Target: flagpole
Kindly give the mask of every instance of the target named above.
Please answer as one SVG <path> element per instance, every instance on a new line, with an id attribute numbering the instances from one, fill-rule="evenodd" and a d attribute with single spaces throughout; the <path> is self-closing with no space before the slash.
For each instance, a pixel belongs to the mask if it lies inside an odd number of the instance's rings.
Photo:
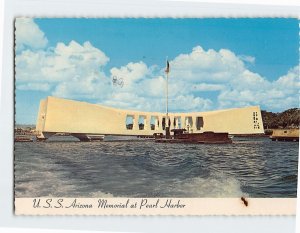
<path id="1" fill-rule="evenodd" d="M 166 125 L 165 124 L 166 134 L 166 138 L 169 138 L 170 136 L 169 126 L 168 111 L 168 82 L 169 66 L 168 57 L 166 57 L 166 63 L 167 67 L 166 68 L 166 73 L 165 71 L 166 75 L 166 118 L 165 123 Z"/>
<path id="2" fill-rule="evenodd" d="M 168 122 L 168 73 L 170 72 L 166 72 L 166 122 Z M 168 61 L 168 57 L 166 57 L 166 65 Z"/>

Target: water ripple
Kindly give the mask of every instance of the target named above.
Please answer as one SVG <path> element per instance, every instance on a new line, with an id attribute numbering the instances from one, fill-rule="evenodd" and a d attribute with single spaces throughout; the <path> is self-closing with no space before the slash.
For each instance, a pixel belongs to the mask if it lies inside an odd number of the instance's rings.
<path id="1" fill-rule="evenodd" d="M 273 142 L 266 138 L 234 138 L 234 143 L 229 145 L 177 144 L 160 144 L 153 141 L 118 141 L 96 142 L 90 143 L 58 141 L 54 137 L 46 143 L 15 143 L 15 192 L 17 197 L 60 196 L 69 197 L 105 197 L 110 196 L 123 197 L 127 196 L 134 197 L 239 197 L 243 195 L 253 197 L 296 197 L 297 183 L 298 144 L 291 142 Z"/>

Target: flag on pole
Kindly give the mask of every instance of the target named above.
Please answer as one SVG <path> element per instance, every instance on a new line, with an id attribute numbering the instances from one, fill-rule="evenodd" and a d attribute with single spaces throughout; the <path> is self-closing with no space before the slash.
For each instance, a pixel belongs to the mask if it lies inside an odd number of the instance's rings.
<path id="1" fill-rule="evenodd" d="M 167 61 L 167 65 L 165 71 L 167 73 L 169 73 L 170 70 L 169 61 Z"/>

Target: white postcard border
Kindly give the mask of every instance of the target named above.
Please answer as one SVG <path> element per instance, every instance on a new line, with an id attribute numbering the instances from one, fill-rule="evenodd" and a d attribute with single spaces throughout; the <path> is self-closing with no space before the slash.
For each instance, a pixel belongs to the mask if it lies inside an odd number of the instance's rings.
<path id="1" fill-rule="evenodd" d="M 222 228 L 222 232 L 253 232 L 261 229 L 265 232 L 292 232 L 295 224 L 295 216 L 287 216 L 283 218 L 280 216 L 273 216 L 268 218 L 264 218 L 252 216 L 239 217 L 203 218 L 175 218 L 170 217 L 160 218 L 135 218 L 123 216 L 122 218 L 117 217 L 95 218 L 76 218 L 71 216 L 64 218 L 57 216 L 39 218 L 27 216 L 15 216 L 13 205 L 13 185 L 12 181 L 13 173 L 13 93 L 13 59 L 11 48 L 13 41 L 13 36 L 12 27 L 14 18 L 20 16 L 36 17 L 37 16 L 58 17 L 63 15 L 67 17 L 83 17 L 88 16 L 101 17 L 113 15 L 120 15 L 125 12 L 129 17 L 132 13 L 127 6 L 118 7 L 118 10 L 113 9 L 113 0 L 104 8 L 100 9 L 95 7 L 96 3 L 101 5 L 101 1 L 86 0 L 67 9 L 63 6 L 70 4 L 68 0 L 54 1 L 46 0 L 42 1 L 20 0 L 10 0 L 5 2 L 5 14 L 1 14 L 0 20 L 1 26 L 3 25 L 3 40 L 3 50 L 0 59 L 3 69 L 1 73 L 0 92 L 0 122 L 5 122 L 5 124 L 1 124 L 0 145 L 1 150 L 0 163 L 0 175 L 1 179 L 0 186 L 1 193 L 0 202 L 1 210 L 0 212 L 1 226 L 10 227 L 16 227 L 20 228 L 28 229 L 28 227 L 41 228 L 60 228 L 59 232 L 69 232 L 62 229 L 70 229 L 71 224 L 73 229 L 97 230 L 101 229 L 120 230 L 120 223 L 125 231 L 163 232 L 167 229 L 173 232 L 180 232 L 182 224 L 186 224 L 185 229 L 190 232 L 198 228 L 200 222 L 202 231 L 211 232 L 216 232 Z M 288 6 L 275 6 L 275 11 L 273 6 L 266 6 L 258 5 L 249 7 L 244 6 L 247 10 L 241 12 L 238 5 L 234 4 L 230 5 L 232 18 L 242 14 L 248 17 L 299 17 L 299 8 L 290 5 L 290 0 L 282 1 Z M 148 9 L 136 8 L 140 16 L 147 15 Z M 226 3 L 223 6 L 224 11 L 222 16 L 229 17 L 229 12 L 226 13 Z M 177 11 L 186 11 L 179 7 L 171 12 L 175 15 Z M 217 8 L 217 3 L 210 5 L 211 13 L 213 8 Z M 202 14 L 205 9 L 198 11 L 198 18 Z M 298 201 L 297 205 L 298 215 L 299 215 L 300 204 Z M 166 228 L 163 224 L 173 222 Z M 213 14 L 212 12 L 210 16 L 218 17 L 217 13 Z M 185 9 L 194 8 L 187 3 L 188 7 Z M 158 4 L 156 4 L 158 9 L 162 7 Z M 122 4 L 130 2 L 125 0 Z M 249 4 L 249 0 L 243 3 Z M 280 10 L 280 16 L 277 14 Z M 298 179 L 298 188 L 300 183 Z M 155 219 L 155 225 L 152 224 Z M 221 224 L 221 228 L 217 226 Z"/>
<path id="2" fill-rule="evenodd" d="M 15 198 L 15 211 L 16 215 L 148 215 L 173 215 L 178 216 L 187 215 L 191 216 L 208 215 L 296 215 L 296 198 L 208 198 L 121 198 L 61 198 L 57 198 L 46 197 L 42 198 Z"/>

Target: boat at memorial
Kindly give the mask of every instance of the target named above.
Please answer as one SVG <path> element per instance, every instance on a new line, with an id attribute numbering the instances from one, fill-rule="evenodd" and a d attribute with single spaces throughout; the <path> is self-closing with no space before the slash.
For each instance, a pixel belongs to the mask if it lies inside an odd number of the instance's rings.
<path id="1" fill-rule="evenodd" d="M 174 129 L 170 131 L 173 132 L 173 135 L 169 135 L 166 132 L 166 136 L 160 135 L 154 135 L 155 137 L 155 142 L 160 143 L 185 143 L 204 144 L 221 144 L 232 143 L 232 142 L 231 138 L 227 132 L 221 133 L 217 133 L 210 131 L 205 132 L 201 133 L 190 133 L 185 129 Z"/>
<path id="2" fill-rule="evenodd" d="M 34 141 L 32 137 L 27 135 L 16 135 L 15 138 L 15 142 L 33 142 Z"/>

